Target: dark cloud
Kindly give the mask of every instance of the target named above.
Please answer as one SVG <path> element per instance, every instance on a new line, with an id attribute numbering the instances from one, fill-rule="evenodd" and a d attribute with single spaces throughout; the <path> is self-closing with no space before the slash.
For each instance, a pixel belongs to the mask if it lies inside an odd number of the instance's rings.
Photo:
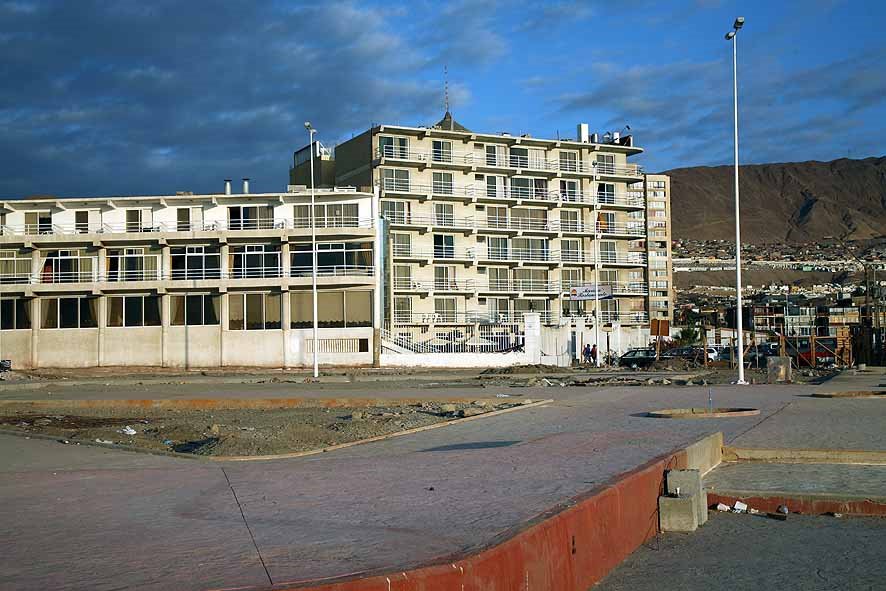
<path id="1" fill-rule="evenodd" d="M 298 4 L 292 7 L 232 0 L 221 2 L 9 2 L 0 4 L 0 125 L 2 129 L 0 195 L 170 192 L 178 189 L 215 190 L 223 177 L 251 176 L 257 190 L 277 190 L 285 186 L 291 150 L 307 142 L 301 122 L 311 119 L 327 142 L 341 139 L 378 121 L 413 123 L 439 115 L 440 87 L 424 83 L 423 69 L 429 59 L 389 29 L 386 12 L 350 3 Z M 469 92 L 457 85 L 453 91 L 465 101 Z"/>

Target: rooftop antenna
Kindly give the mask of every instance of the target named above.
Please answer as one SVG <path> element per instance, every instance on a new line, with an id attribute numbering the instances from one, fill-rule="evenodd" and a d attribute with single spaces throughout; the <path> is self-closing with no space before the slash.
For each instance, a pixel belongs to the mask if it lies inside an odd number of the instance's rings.
<path id="1" fill-rule="evenodd" d="M 448 76 L 448 66 L 444 63 L 444 112 L 448 114 L 450 105 L 449 102 Z"/>

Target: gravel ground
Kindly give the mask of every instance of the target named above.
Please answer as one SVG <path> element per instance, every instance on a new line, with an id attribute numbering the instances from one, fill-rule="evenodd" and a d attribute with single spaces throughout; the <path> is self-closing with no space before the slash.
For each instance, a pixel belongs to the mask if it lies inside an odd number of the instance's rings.
<path id="1" fill-rule="evenodd" d="M 708 523 L 692 534 L 666 534 L 640 548 L 600 583 L 592 591 L 656 591 L 663 589 L 678 591 L 756 590 L 775 589 L 781 591 L 882 590 L 886 581 L 886 564 L 882 554 L 886 538 L 886 519 L 817 517 L 792 515 L 784 522 L 751 515 L 713 514 Z"/>
<path id="2" fill-rule="evenodd" d="M 5 406 L 0 421 L 0 428 L 54 436 L 75 444 L 80 441 L 121 444 L 146 449 L 215 456 L 244 455 L 267 455 L 311 450 L 421 427 L 461 417 L 478 415 L 520 404 L 510 403 L 493 404 L 481 401 L 470 403 L 443 403 L 428 401 L 420 404 L 360 407 L 303 407 L 283 409 L 214 409 L 210 410 L 109 408 L 35 408 L 26 404 Z"/>

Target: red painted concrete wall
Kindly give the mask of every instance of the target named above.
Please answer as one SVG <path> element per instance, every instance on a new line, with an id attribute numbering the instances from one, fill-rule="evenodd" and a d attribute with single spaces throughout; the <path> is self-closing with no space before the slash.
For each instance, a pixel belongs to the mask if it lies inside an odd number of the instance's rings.
<path id="1" fill-rule="evenodd" d="M 458 558 L 446 564 L 424 567 L 401 573 L 369 577 L 316 586 L 281 587 L 284 589 L 309 589 L 319 591 L 584 591 L 597 582 L 638 547 L 658 533 L 658 498 L 662 490 L 665 469 L 686 468 L 686 452 L 681 451 L 658 459 L 616 478 L 610 483 L 573 500 L 570 507 L 542 516 L 501 542 L 470 556 Z"/>

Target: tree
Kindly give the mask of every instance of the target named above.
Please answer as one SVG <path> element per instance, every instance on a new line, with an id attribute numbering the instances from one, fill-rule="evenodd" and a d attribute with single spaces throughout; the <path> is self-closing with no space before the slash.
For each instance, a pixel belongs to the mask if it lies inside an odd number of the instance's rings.
<path id="1" fill-rule="evenodd" d="M 679 346 L 691 346 L 697 344 L 700 340 L 700 335 L 698 329 L 690 326 L 682 328 L 675 340 L 676 344 Z"/>

